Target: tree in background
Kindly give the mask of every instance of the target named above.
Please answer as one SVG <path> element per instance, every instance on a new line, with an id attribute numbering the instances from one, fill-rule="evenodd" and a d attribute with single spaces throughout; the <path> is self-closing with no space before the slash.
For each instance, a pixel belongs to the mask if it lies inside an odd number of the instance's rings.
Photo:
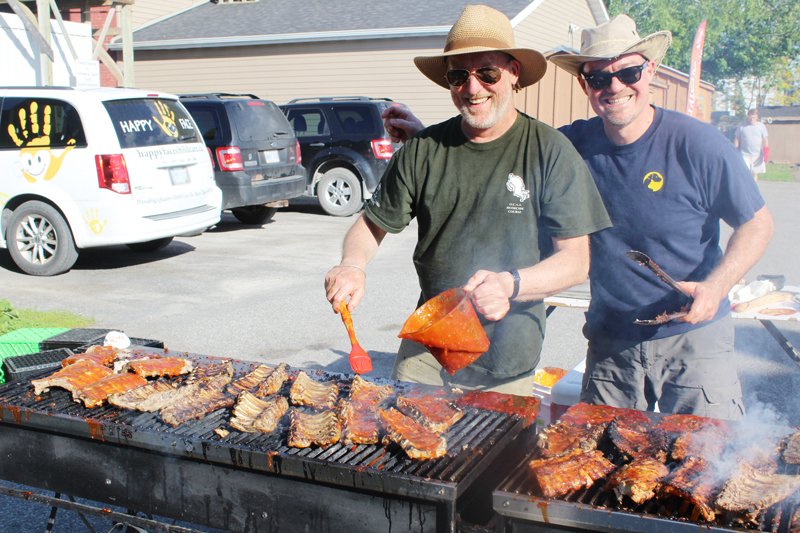
<path id="1" fill-rule="evenodd" d="M 696 30 L 702 20 L 707 19 L 702 69 L 702 78 L 730 92 L 744 80 L 750 80 L 751 95 L 742 97 L 730 93 L 738 114 L 745 111 L 737 106 L 763 105 L 767 90 L 777 88 L 787 90 L 800 82 L 798 68 L 791 68 L 792 63 L 800 58 L 800 0 L 605 0 L 610 16 L 625 13 L 635 20 L 640 36 L 661 30 L 670 30 L 673 35 L 673 42 L 664 59 L 664 64 L 685 72 L 689 71 L 692 45 Z"/>

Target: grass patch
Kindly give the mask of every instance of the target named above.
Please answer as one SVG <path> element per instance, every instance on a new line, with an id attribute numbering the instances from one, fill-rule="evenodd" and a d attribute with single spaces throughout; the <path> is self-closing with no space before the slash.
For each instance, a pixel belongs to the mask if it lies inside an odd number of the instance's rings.
<path id="1" fill-rule="evenodd" d="M 791 182 L 796 181 L 790 166 L 786 164 L 772 164 L 768 163 L 766 166 L 766 173 L 758 175 L 759 180 L 772 181 L 787 181 Z"/>
<path id="2" fill-rule="evenodd" d="M 16 309 L 6 300 L 0 300 L 0 336 L 22 328 L 81 328 L 94 324 L 94 319 L 84 318 L 67 311 L 43 311 L 27 309 Z"/>

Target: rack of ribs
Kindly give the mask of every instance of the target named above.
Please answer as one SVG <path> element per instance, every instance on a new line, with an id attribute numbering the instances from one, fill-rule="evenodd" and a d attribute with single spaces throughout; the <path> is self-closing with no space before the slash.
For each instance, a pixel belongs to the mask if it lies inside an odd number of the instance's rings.
<path id="1" fill-rule="evenodd" d="M 611 422 L 613 418 L 623 417 L 631 421 L 637 421 L 641 423 L 650 423 L 649 417 L 643 413 L 634 409 L 618 408 L 602 405 L 595 405 L 583 403 L 577 403 L 568 409 L 558 420 L 571 423 L 577 426 L 583 426 L 587 424 L 595 425 L 604 422 Z"/>
<path id="2" fill-rule="evenodd" d="M 337 407 L 337 413 L 342 424 L 342 442 L 349 445 L 358 444 L 378 444 L 380 435 L 380 426 L 377 416 L 377 409 L 381 402 L 393 394 L 393 389 L 390 385 L 378 386 L 356 375 L 352 382 L 348 399 L 341 399 Z"/>
<path id="3" fill-rule="evenodd" d="M 240 393 L 236 404 L 233 410 L 233 417 L 229 422 L 230 426 L 245 433 L 254 433 L 258 432 L 269 433 L 275 430 L 280 419 L 288 409 L 288 402 L 284 397 L 280 396 L 264 400 L 245 390 Z"/>
<path id="4" fill-rule="evenodd" d="M 411 459 L 428 459 L 442 457 L 447 451 L 447 443 L 445 438 L 435 433 L 393 408 L 386 410 L 379 409 L 377 413 L 387 435 L 383 440 L 397 443 Z"/>
<path id="5" fill-rule="evenodd" d="M 725 510 L 745 514 L 747 519 L 754 524 L 758 524 L 758 514 L 770 507 L 784 500 L 800 488 L 800 476 L 792 475 L 786 475 L 764 472 L 755 468 L 744 460 L 740 459 L 735 469 L 726 482 L 716 501 L 716 507 Z"/>
<path id="6" fill-rule="evenodd" d="M 682 461 L 675 470 L 662 479 L 662 487 L 658 495 L 668 496 L 675 496 L 695 504 L 706 521 L 713 521 L 715 517 L 715 511 L 712 505 L 721 488 L 722 481 L 708 462 L 698 456 L 689 456 Z"/>
<path id="7" fill-rule="evenodd" d="M 537 434 L 538 445 L 543 457 L 548 458 L 557 456 L 577 448 L 589 451 L 596 449 L 603 437 L 610 422 L 602 422 L 598 424 L 588 423 L 582 426 L 577 426 L 559 419 L 559 421 L 544 428 Z"/>
<path id="8" fill-rule="evenodd" d="M 312 445 L 327 446 L 339 441 L 341 434 L 341 423 L 333 410 L 327 410 L 310 413 L 303 413 L 294 408 L 289 411 L 290 421 L 290 428 L 287 443 L 290 447 L 306 448 Z"/>
<path id="9" fill-rule="evenodd" d="M 671 451 L 671 455 L 674 460 L 679 461 L 687 457 L 692 455 L 712 460 L 720 455 L 728 439 L 728 434 L 718 427 L 709 423 L 707 423 L 694 431 L 683 433 L 675 439 Z"/>
<path id="10" fill-rule="evenodd" d="M 785 462 L 789 464 L 800 464 L 800 430 L 794 432 L 791 436 L 787 437 L 782 444 L 783 449 L 782 453 L 782 457 Z"/>
<path id="11" fill-rule="evenodd" d="M 418 397 L 398 397 L 396 402 L 397 408 L 400 412 L 410 417 L 423 426 L 436 433 L 441 433 L 445 432 L 456 422 L 462 418 L 464 414 L 462 410 L 453 406 L 445 399 L 432 396 L 420 396 Z"/>
<path id="12" fill-rule="evenodd" d="M 141 386 L 123 393 L 110 394 L 107 399 L 108 403 L 116 407 L 150 412 L 158 410 L 165 406 L 169 400 L 168 395 L 176 390 L 176 386 L 166 380 L 159 379 L 145 384 Z M 165 395 L 168 399 L 163 399 Z"/>
<path id="13" fill-rule="evenodd" d="M 543 496 L 550 498 L 557 498 L 583 488 L 592 486 L 597 480 L 605 477 L 615 469 L 614 465 L 604 457 L 602 453 L 596 450 L 586 451 L 576 448 L 558 457 L 543 459 L 536 459 L 529 462 L 529 466 Z"/>
<path id="14" fill-rule="evenodd" d="M 161 409 L 160 413 L 163 420 L 175 427 L 184 422 L 204 417 L 205 415 L 223 407 L 231 407 L 235 402 L 235 398 L 225 392 L 225 388 L 232 380 L 233 370 L 231 362 L 227 361 L 217 365 L 211 365 L 198 369 L 198 373 L 192 373 L 187 380 L 187 384 L 179 388 L 171 394 L 167 405 Z"/>
<path id="15" fill-rule="evenodd" d="M 179 375 L 186 374 L 192 371 L 192 363 L 189 359 L 170 357 L 165 358 L 147 359 L 140 359 L 132 361 L 126 365 L 128 370 L 132 371 L 144 378 L 163 377 L 174 377 Z"/>
<path id="16" fill-rule="evenodd" d="M 109 395 L 114 394 L 121 394 L 146 384 L 147 382 L 144 378 L 132 373 L 126 373 L 122 374 L 112 374 L 84 387 L 77 389 L 73 391 L 73 399 L 76 401 L 83 401 L 86 408 L 91 408 L 102 405 Z"/>
<path id="17" fill-rule="evenodd" d="M 297 376 L 290 390 L 290 400 L 295 405 L 305 405 L 319 410 L 326 409 L 331 410 L 335 408 L 338 395 L 338 385 L 334 382 L 330 382 L 320 383 L 310 378 L 305 371 L 300 371 Z"/>
<path id="18" fill-rule="evenodd" d="M 186 384 L 192 384 L 197 383 L 201 385 L 212 383 L 224 386 L 231 382 L 234 372 L 231 360 L 227 360 L 220 363 L 201 366 L 195 369 L 191 372 L 186 380 Z"/>
<path id="19" fill-rule="evenodd" d="M 228 386 L 227 390 L 230 394 L 237 395 L 242 391 L 247 391 L 253 393 L 262 398 L 274 394 L 278 392 L 288 377 L 286 370 L 287 366 L 284 362 L 277 367 L 271 367 L 267 365 L 260 365 L 245 376 L 233 382 Z"/>
<path id="20" fill-rule="evenodd" d="M 629 496 L 636 504 L 642 504 L 655 496 L 655 492 L 660 488 L 662 479 L 669 473 L 669 468 L 663 463 L 653 457 L 643 456 L 635 459 L 630 463 L 623 466 L 610 476 L 604 488 L 605 492 L 613 490 L 620 502 L 624 496 Z"/>
<path id="21" fill-rule="evenodd" d="M 631 459 L 643 456 L 653 457 L 662 462 L 666 462 L 668 448 L 664 432 L 652 426 L 649 420 L 644 424 L 639 417 L 630 417 L 624 414 L 611 421 L 607 431 L 609 438 L 614 445 L 624 457 Z"/>
<path id="22" fill-rule="evenodd" d="M 267 378 L 258 385 L 255 395 L 261 398 L 263 398 L 279 392 L 285 382 L 289 380 L 288 365 L 282 362 L 279 366 L 274 368 Z"/>
<path id="23" fill-rule="evenodd" d="M 62 360 L 62 367 L 66 367 L 83 360 L 88 360 L 100 365 L 105 366 L 110 365 L 117 357 L 117 351 L 113 347 L 107 346 L 90 346 L 84 353 L 74 354 Z"/>
<path id="24" fill-rule="evenodd" d="M 800 506 L 797 506 L 789 519 L 788 528 L 788 533 L 800 533 Z"/>
<path id="25" fill-rule="evenodd" d="M 30 381 L 34 387 L 34 394 L 37 395 L 47 391 L 51 387 L 61 387 L 73 393 L 77 389 L 86 386 L 112 374 L 110 369 L 91 360 L 81 360 L 63 368 L 46 378 Z"/>

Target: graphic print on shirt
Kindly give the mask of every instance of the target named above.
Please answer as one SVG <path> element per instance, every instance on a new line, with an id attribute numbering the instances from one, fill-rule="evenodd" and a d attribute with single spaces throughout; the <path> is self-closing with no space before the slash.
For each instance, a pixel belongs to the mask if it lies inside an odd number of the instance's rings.
<path id="1" fill-rule="evenodd" d="M 648 188 L 654 192 L 658 192 L 662 188 L 664 183 L 664 179 L 660 173 L 656 172 L 651 172 L 646 174 L 643 180 L 643 184 Z"/>
<path id="2" fill-rule="evenodd" d="M 507 211 L 510 213 L 518 214 L 522 213 L 524 209 L 523 202 L 529 198 L 530 198 L 530 193 L 526 188 L 522 178 L 510 172 L 507 179 L 506 187 L 515 197 L 519 199 L 519 202 L 510 202 L 507 207 Z"/>

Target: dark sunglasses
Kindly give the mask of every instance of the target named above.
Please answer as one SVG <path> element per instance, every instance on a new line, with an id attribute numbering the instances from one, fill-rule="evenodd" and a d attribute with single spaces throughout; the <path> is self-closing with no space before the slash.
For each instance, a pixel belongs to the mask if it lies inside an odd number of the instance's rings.
<path id="1" fill-rule="evenodd" d="M 613 73 L 607 73 L 601 72 L 586 74 L 581 74 L 589 87 L 593 90 L 603 90 L 610 86 L 613 78 L 616 77 L 622 83 L 626 85 L 631 85 L 640 81 L 643 69 L 648 65 L 649 59 L 645 63 L 639 66 L 625 68 Z"/>
<path id="2" fill-rule="evenodd" d="M 461 69 L 455 69 L 447 71 L 446 76 L 447 81 L 451 86 L 458 87 L 462 86 L 469 80 L 471 73 L 474 73 L 476 78 L 482 83 L 486 85 L 494 85 L 502 78 L 502 70 L 497 67 L 482 67 L 480 68 L 471 70 Z"/>

